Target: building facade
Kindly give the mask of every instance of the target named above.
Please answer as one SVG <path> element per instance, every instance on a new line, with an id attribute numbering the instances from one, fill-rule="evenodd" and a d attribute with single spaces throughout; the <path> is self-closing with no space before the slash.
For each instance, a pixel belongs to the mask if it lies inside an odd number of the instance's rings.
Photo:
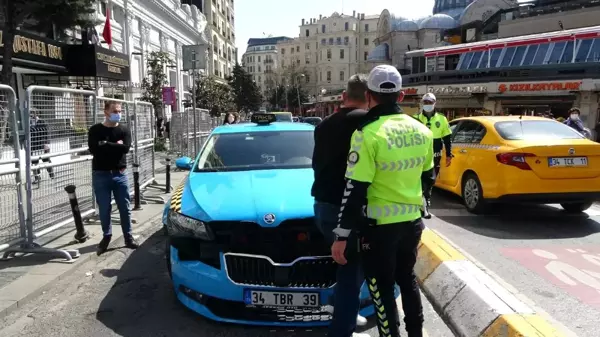
<path id="1" fill-rule="evenodd" d="M 279 61 L 278 56 L 277 44 L 281 42 L 287 41 L 292 39 L 288 37 L 280 36 L 279 37 L 257 38 L 251 38 L 248 42 L 246 51 L 242 57 L 242 63 L 246 70 L 261 89 L 264 94 L 279 84 L 276 74 L 277 74 Z"/>
<path id="2" fill-rule="evenodd" d="M 211 46 L 209 53 L 209 65 L 208 74 L 215 76 L 218 80 L 224 81 L 230 76 L 237 59 L 237 49 L 235 45 L 236 38 L 235 33 L 235 11 L 234 0 L 203 0 L 202 9 L 208 23 L 206 34 L 210 37 Z"/>
<path id="3" fill-rule="evenodd" d="M 277 44 L 278 56 L 279 74 L 287 84 L 301 83 L 307 91 L 312 102 L 334 102 L 339 101 L 339 95 L 344 88 L 349 77 L 357 73 L 364 73 L 369 71 L 369 64 L 366 58 L 375 46 L 374 42 L 379 15 L 369 15 L 354 12 L 350 15 L 336 13 L 328 17 L 320 15 L 319 18 L 302 19 L 299 37 L 289 40 L 282 41 Z"/>
<path id="4" fill-rule="evenodd" d="M 104 88 L 100 88 L 99 94 L 118 95 L 122 92 L 125 99 L 132 100 L 141 96 L 141 84 L 148 71 L 146 63 L 151 52 L 160 51 L 167 52 L 174 64 L 170 67 L 166 67 L 165 71 L 168 75 L 169 86 L 175 87 L 176 99 L 173 105 L 166 107 L 165 112 L 176 111 L 181 111 L 183 107 L 183 100 L 188 98 L 191 94 L 191 76 L 182 70 L 182 46 L 187 45 L 205 44 L 209 42 L 204 31 L 207 27 L 207 20 L 198 7 L 194 5 L 182 4 L 180 0 L 114 0 L 110 2 L 99 1 L 96 16 L 96 20 L 103 23 L 96 27 L 98 33 L 103 31 L 107 6 L 110 13 L 113 44 L 110 49 L 127 55 L 131 73 L 130 82 L 124 89 L 121 85 L 114 87 L 109 83 Z"/>

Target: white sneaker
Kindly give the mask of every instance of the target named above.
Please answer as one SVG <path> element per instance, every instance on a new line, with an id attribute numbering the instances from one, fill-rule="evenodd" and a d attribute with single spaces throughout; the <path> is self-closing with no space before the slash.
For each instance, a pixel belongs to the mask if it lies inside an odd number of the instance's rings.
<path id="1" fill-rule="evenodd" d="M 360 315 L 357 315 L 356 324 L 358 326 L 364 326 L 368 324 L 368 322 L 366 318 Z M 323 310 L 331 314 L 333 314 L 334 310 L 334 307 L 331 305 L 327 305 L 323 307 Z M 364 336 L 360 334 L 356 337 L 359 337 Z M 368 336 L 370 335 L 365 335 Z"/>

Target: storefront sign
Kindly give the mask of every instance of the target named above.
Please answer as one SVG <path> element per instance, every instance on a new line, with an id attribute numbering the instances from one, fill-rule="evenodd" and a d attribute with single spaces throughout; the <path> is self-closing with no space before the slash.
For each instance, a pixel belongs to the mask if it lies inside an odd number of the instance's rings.
<path id="1" fill-rule="evenodd" d="M 22 31 L 17 31 L 14 37 L 13 48 L 13 57 L 17 59 L 61 66 L 65 65 L 63 49 L 65 45 L 59 42 Z M 3 38 L 4 30 L 0 29 L 0 58 L 2 55 L 2 51 L 4 47 Z"/>
<path id="2" fill-rule="evenodd" d="M 407 89 L 403 89 L 405 95 L 417 95 L 418 93 L 418 89 L 416 88 L 405 88 Z"/>
<path id="3" fill-rule="evenodd" d="M 508 91 L 513 92 L 530 92 L 553 91 L 579 91 L 582 84 L 582 81 L 575 81 L 573 82 L 553 82 L 531 83 L 524 83 L 502 84 L 498 85 L 498 92 L 503 93 Z"/>
<path id="4" fill-rule="evenodd" d="M 465 95 L 470 95 L 474 93 L 487 93 L 487 87 L 484 85 L 478 85 L 474 86 L 463 86 L 457 87 L 453 86 L 437 87 L 429 87 L 427 91 L 436 95 L 448 96 Z"/>
<path id="5" fill-rule="evenodd" d="M 125 71 L 129 75 L 129 61 L 127 56 L 123 54 L 117 53 L 109 50 L 96 51 L 96 64 L 98 76 L 107 77 L 121 77 Z M 129 76 L 128 77 L 124 80 L 129 80 Z"/>
<path id="6" fill-rule="evenodd" d="M 130 81 L 130 64 L 128 55 L 124 54 L 95 45 L 73 45 L 68 47 L 67 66 L 71 75 L 76 76 L 83 76 L 98 77 L 120 81 Z"/>

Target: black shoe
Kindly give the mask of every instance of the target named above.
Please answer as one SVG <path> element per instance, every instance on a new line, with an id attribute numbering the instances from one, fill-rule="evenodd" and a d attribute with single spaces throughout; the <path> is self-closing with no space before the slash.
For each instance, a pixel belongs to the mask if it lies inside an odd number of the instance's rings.
<path id="1" fill-rule="evenodd" d="M 125 247 L 131 249 L 137 249 L 139 246 L 138 241 L 134 239 L 132 235 L 127 235 L 129 236 L 125 236 Z"/>
<path id="2" fill-rule="evenodd" d="M 103 238 L 98 245 L 97 250 L 97 255 L 100 255 L 106 252 L 110 243 L 112 236 L 108 235 L 109 236 L 104 236 Z"/>

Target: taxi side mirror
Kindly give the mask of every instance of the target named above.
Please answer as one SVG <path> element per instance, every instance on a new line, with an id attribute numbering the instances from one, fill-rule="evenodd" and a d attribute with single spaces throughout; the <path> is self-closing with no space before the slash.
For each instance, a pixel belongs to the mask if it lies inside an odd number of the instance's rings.
<path id="1" fill-rule="evenodd" d="M 194 160 L 191 159 L 193 158 L 187 157 L 181 157 L 177 159 L 176 158 L 175 165 L 177 169 L 186 170 L 191 170 L 194 164 Z"/>

